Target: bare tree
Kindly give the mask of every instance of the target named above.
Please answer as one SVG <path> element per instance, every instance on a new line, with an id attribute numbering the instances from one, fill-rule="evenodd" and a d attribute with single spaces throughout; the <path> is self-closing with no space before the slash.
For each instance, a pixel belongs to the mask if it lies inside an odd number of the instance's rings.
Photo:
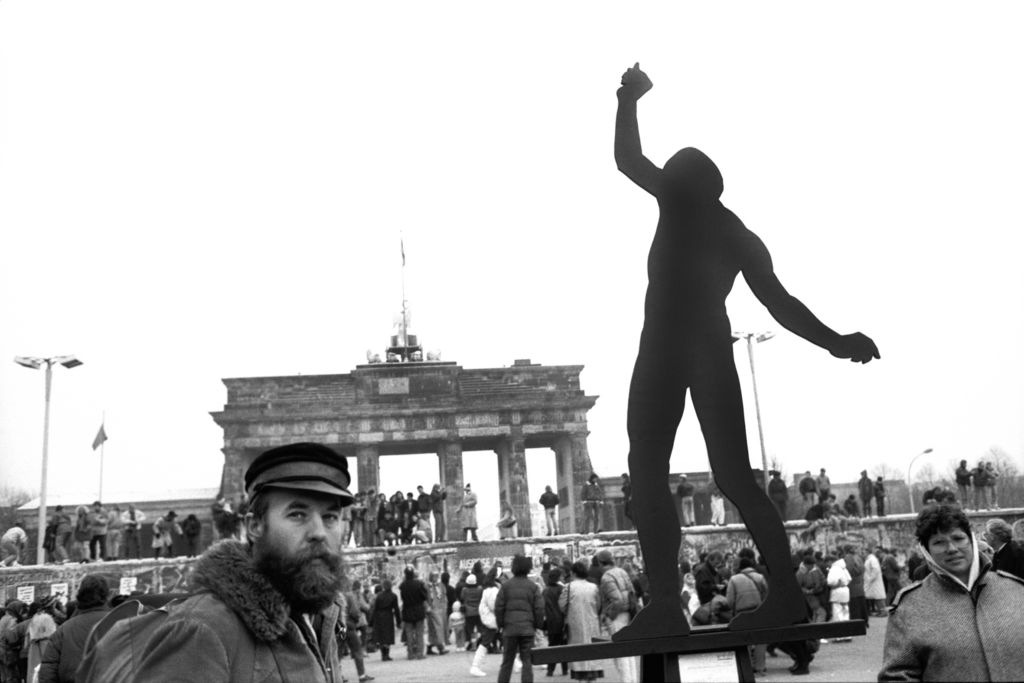
<path id="1" fill-rule="evenodd" d="M 904 476 L 902 472 L 887 462 L 882 462 L 877 464 L 870 469 L 874 477 L 881 476 L 885 480 L 901 480 Z"/>
<path id="2" fill-rule="evenodd" d="M 17 512 L 17 508 L 33 499 L 37 494 L 29 490 L 9 485 L 2 485 L 0 488 L 0 533 L 11 527 L 16 521 L 21 521 Z"/>
<path id="3" fill-rule="evenodd" d="M 1017 465 L 1009 454 L 1003 449 L 996 445 L 992 445 L 981 458 L 987 462 L 991 461 L 994 467 L 1001 477 L 1014 478 L 1020 473 Z"/>

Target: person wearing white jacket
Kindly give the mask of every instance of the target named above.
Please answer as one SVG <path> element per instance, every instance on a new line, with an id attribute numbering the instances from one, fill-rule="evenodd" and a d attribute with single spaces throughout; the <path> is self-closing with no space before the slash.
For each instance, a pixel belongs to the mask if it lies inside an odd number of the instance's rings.
<path id="1" fill-rule="evenodd" d="M 846 567 L 845 559 L 839 557 L 830 567 L 826 581 L 830 589 L 830 600 L 832 608 L 832 621 L 848 621 L 850 617 L 849 606 L 850 596 L 849 585 L 851 581 L 851 577 Z M 852 641 L 851 636 L 850 637 L 836 638 L 831 642 L 843 642 Z"/>
<path id="2" fill-rule="evenodd" d="M 496 598 L 499 590 L 495 577 L 488 573 L 483 582 L 484 590 L 480 601 L 479 610 L 482 631 L 470 669 L 470 674 L 479 677 L 484 677 L 488 675 L 482 668 L 483 661 L 487 654 L 489 646 L 495 641 L 498 631 L 497 619 L 495 613 Z"/>

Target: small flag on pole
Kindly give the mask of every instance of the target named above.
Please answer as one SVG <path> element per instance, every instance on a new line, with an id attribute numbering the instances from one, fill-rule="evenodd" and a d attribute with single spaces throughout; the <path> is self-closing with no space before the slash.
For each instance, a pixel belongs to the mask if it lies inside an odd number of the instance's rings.
<path id="1" fill-rule="evenodd" d="M 95 450 L 103 444 L 108 438 L 105 432 L 104 424 L 102 424 L 92 444 L 92 449 Z"/>
<path id="2" fill-rule="evenodd" d="M 406 264 L 406 259 L 404 249 L 404 239 L 400 238 L 400 244 L 401 250 L 402 262 L 403 268 Z"/>

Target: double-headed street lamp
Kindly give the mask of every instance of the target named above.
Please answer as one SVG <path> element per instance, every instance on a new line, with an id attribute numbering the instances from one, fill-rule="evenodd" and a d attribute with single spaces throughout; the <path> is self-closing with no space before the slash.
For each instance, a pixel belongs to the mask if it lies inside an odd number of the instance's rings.
<path id="1" fill-rule="evenodd" d="M 746 339 L 752 378 L 756 415 L 760 444 L 762 463 L 764 490 L 767 494 L 769 480 L 767 459 L 763 433 L 762 420 L 759 405 L 754 358 L 754 342 L 760 343 L 769 340 L 775 336 L 773 332 L 768 331 L 760 333 L 756 333 L 733 331 L 732 336 L 737 339 Z"/>
<path id="2" fill-rule="evenodd" d="M 910 508 L 911 514 L 915 513 L 914 498 L 910 477 L 912 466 L 917 459 L 923 455 L 930 454 L 933 450 L 932 448 L 927 448 L 913 457 L 908 465 L 906 483 L 910 504 Z"/>
<path id="3" fill-rule="evenodd" d="M 44 358 L 16 356 L 14 360 L 17 364 L 33 369 L 38 369 L 45 365 L 45 399 L 41 481 L 38 516 L 37 543 L 37 564 L 45 564 L 44 543 L 44 531 L 46 527 L 46 506 L 48 459 L 48 443 L 49 421 L 52 375 L 52 367 L 54 363 L 58 363 L 69 369 L 82 365 L 82 362 L 72 355 Z"/>

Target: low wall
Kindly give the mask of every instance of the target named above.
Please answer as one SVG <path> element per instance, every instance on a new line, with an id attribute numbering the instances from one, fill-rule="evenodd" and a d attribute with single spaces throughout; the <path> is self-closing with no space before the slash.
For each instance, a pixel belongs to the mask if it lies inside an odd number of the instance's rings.
<path id="1" fill-rule="evenodd" d="M 406 565 L 416 566 L 423 577 L 431 571 L 447 571 L 454 577 L 478 561 L 487 568 L 500 559 L 507 568 L 515 554 L 522 553 L 532 557 L 536 568 L 544 561 L 585 558 L 606 547 L 621 561 L 632 561 L 641 555 L 635 531 L 596 534 L 522 538 L 473 543 L 458 542 L 345 550 L 349 577 L 363 581 L 370 577 L 388 577 L 399 580 Z M 105 574 L 113 587 L 150 593 L 183 592 L 191 590 L 190 577 L 195 558 L 172 558 L 91 563 L 0 568 L 0 604 L 31 591 L 35 600 L 47 596 L 65 584 L 68 595 L 73 597 L 83 576 L 90 573 Z M 865 547 L 881 545 L 905 552 L 914 545 L 915 515 L 904 514 L 853 521 L 844 529 L 812 528 L 806 521 L 788 521 L 785 525 L 792 552 L 807 547 L 825 550 L 847 543 Z M 744 525 L 733 524 L 722 527 L 703 526 L 684 528 L 678 557 L 694 563 L 701 552 L 719 551 L 736 553 L 740 548 L 755 546 Z M 968 512 L 972 525 L 980 536 L 988 519 L 997 516 L 1013 525 L 1016 538 L 1024 538 L 1024 507 L 988 512 Z"/>

